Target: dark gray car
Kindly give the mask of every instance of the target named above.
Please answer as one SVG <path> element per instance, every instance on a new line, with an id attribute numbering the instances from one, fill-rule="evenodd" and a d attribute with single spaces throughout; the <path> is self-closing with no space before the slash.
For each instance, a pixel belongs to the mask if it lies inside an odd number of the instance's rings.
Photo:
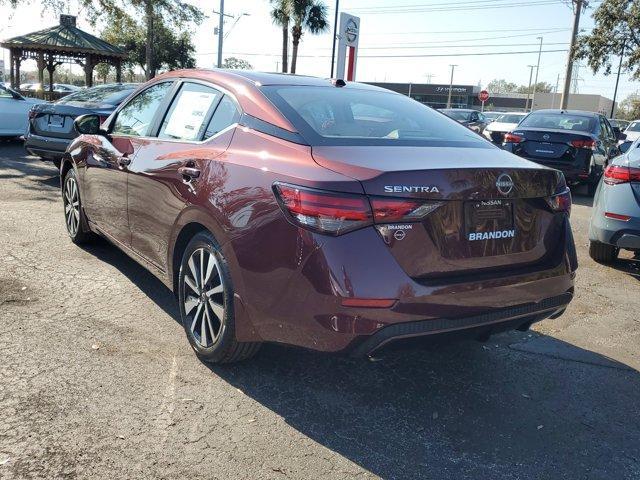
<path id="1" fill-rule="evenodd" d="M 25 147 L 30 153 L 38 156 L 45 160 L 51 160 L 58 168 L 61 159 L 68 145 L 77 135 L 73 128 L 73 122 L 78 116 L 88 114 L 97 114 L 103 122 L 136 88 L 137 84 L 107 84 L 93 87 L 73 93 L 54 103 L 46 103 L 35 106 L 29 112 L 29 124 L 27 133 L 25 137 Z"/>
<path id="2" fill-rule="evenodd" d="M 634 142 L 627 142 L 620 147 L 626 153 L 613 159 L 607 167 L 595 194 L 589 233 L 590 245 L 589 254 L 595 261 L 606 263 L 615 260 L 620 249 L 635 251 L 636 255 L 640 254 L 640 138 Z"/>
<path id="3" fill-rule="evenodd" d="M 440 111 L 446 115 L 479 134 L 482 134 L 487 125 L 490 123 L 482 113 L 476 110 L 470 109 L 441 109 Z"/>

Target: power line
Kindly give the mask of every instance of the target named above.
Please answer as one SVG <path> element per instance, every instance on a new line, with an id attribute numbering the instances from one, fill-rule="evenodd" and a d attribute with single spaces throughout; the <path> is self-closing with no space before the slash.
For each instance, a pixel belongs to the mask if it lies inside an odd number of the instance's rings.
<path id="1" fill-rule="evenodd" d="M 475 42 L 483 40 L 498 40 L 503 39 L 516 38 L 527 37 L 537 35 L 535 34 L 529 33 L 527 34 L 512 35 L 504 36 L 478 37 L 470 39 L 458 39 L 440 40 L 432 41 L 410 42 L 385 42 L 384 45 L 401 45 L 424 44 L 426 43 L 431 44 L 448 44 L 466 42 Z M 548 33 L 542 32 L 538 32 L 541 34 L 546 34 Z M 383 45 L 381 44 L 373 44 L 376 45 Z"/>
<path id="2" fill-rule="evenodd" d="M 497 52 L 455 53 L 457 54 L 414 54 L 392 55 L 359 55 L 359 58 L 417 58 L 440 57 L 482 56 L 506 55 L 538 53 L 538 50 L 533 50 L 531 51 L 519 51 Z M 279 57 L 279 54 L 263 53 L 233 52 L 228 52 L 229 55 L 246 56 L 258 56 Z M 330 58 L 330 55 L 297 55 L 301 58 Z M 551 50 L 543 50 L 542 53 L 551 53 L 568 52 L 568 49 L 555 49 Z M 195 55 L 208 55 L 212 53 L 204 52 Z"/>
<path id="3" fill-rule="evenodd" d="M 468 33 L 466 34 L 476 33 L 523 32 L 529 31 L 536 33 L 524 34 L 532 36 L 536 34 L 550 32 L 556 32 L 569 31 L 569 28 L 561 27 L 550 27 L 545 29 L 544 27 L 537 27 L 539 28 L 519 29 L 502 29 L 480 30 L 469 30 L 447 31 L 433 31 L 405 32 L 407 31 L 399 32 L 390 32 L 368 33 L 366 37 L 373 36 L 398 35 L 434 34 L 438 35 Z"/>
<path id="4" fill-rule="evenodd" d="M 538 46 L 538 43 L 515 43 L 511 44 L 489 44 L 467 45 L 447 45 L 443 46 L 435 45 L 411 46 L 390 46 L 386 47 L 382 46 L 359 47 L 360 50 L 373 50 L 378 49 L 385 50 L 396 49 L 400 50 L 405 49 L 432 49 L 455 48 L 468 48 L 491 47 L 504 47 L 527 46 Z M 544 45 L 560 45 L 569 46 L 568 42 L 554 42 L 550 43 L 548 42 Z"/>
<path id="5" fill-rule="evenodd" d="M 536 6 L 559 5 L 563 3 L 557 0 L 540 0 L 535 2 L 515 2 L 496 4 L 492 4 L 473 6 L 447 6 L 428 8 L 407 9 L 383 10 L 376 9 L 372 10 L 352 9 L 354 12 L 368 15 L 385 14 L 422 13 L 444 12 L 461 11 L 469 11 L 510 8 L 516 8 Z"/>

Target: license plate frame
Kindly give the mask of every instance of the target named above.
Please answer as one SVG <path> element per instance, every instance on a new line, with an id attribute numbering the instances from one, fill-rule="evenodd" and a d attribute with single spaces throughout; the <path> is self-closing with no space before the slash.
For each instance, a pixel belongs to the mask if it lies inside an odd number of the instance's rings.
<path id="1" fill-rule="evenodd" d="M 482 200 L 468 201 L 464 203 L 465 232 L 467 236 L 472 233 L 476 233 L 496 231 L 501 231 L 513 229 L 514 223 L 514 204 L 513 200 L 505 199 L 494 199 L 492 200 Z"/>
<path id="2" fill-rule="evenodd" d="M 64 125 L 64 115 L 50 114 L 49 116 L 48 123 L 50 126 L 59 127 L 63 127 Z"/>

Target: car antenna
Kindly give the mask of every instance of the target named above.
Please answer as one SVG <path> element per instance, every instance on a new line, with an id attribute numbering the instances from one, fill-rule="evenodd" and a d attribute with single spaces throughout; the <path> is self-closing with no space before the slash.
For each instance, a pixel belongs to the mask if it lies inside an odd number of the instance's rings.
<path id="1" fill-rule="evenodd" d="M 332 85 L 333 85 L 337 87 L 344 87 L 346 86 L 346 82 L 342 79 L 332 79 L 331 81 Z"/>

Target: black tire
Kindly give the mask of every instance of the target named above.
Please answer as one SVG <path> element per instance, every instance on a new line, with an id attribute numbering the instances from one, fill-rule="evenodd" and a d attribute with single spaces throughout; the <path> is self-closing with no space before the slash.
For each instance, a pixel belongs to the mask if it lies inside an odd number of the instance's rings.
<path id="1" fill-rule="evenodd" d="M 589 254 L 591 258 L 595 261 L 599 263 L 611 263 L 616 260 L 620 249 L 614 246 L 594 241 L 590 241 L 589 248 Z"/>
<path id="2" fill-rule="evenodd" d="M 197 355 L 204 362 L 217 364 L 238 362 L 254 356 L 262 345 L 257 342 L 238 342 L 235 333 L 235 319 L 233 307 L 233 284 L 227 263 L 223 256 L 213 235 L 206 230 L 195 235 L 185 249 L 180 266 L 178 282 L 178 306 L 183 326 L 190 344 Z"/>
<path id="3" fill-rule="evenodd" d="M 78 181 L 74 169 L 72 168 L 66 173 L 62 187 L 62 192 L 65 222 L 68 234 L 74 244 L 82 244 L 87 243 L 93 240 L 93 236 L 88 227 L 88 224 L 82 206 Z M 75 185 L 75 193 L 72 186 L 72 185 Z M 70 219 L 71 214 L 74 218 Z"/>

